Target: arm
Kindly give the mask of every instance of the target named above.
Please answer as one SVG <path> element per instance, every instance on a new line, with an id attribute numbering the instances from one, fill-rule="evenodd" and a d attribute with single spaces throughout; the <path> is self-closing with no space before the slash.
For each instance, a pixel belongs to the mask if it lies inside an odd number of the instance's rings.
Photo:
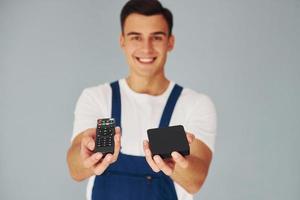
<path id="1" fill-rule="evenodd" d="M 177 159 L 176 157 L 176 152 L 172 155 L 175 162 L 175 167 L 172 175 L 171 176 L 172 179 L 184 188 L 190 193 L 195 193 L 199 191 L 205 180 L 208 172 L 212 157 L 212 153 L 204 143 L 197 139 L 196 139 L 191 143 L 190 148 L 191 152 L 190 156 L 187 156 L 186 159 L 179 154 Z"/>
<path id="2" fill-rule="evenodd" d="M 212 158 L 212 154 L 208 147 L 204 143 L 199 140 L 194 138 L 193 134 L 187 134 L 187 137 L 190 144 L 190 155 L 186 157 L 181 156 L 178 152 L 172 152 L 172 160 L 163 160 L 160 156 L 156 155 L 153 158 L 147 141 L 144 142 L 144 149 L 147 161 L 151 168 L 156 172 L 163 171 L 167 175 L 171 177 L 174 181 L 180 185 L 188 192 L 192 194 L 198 192 L 203 184 L 208 173 L 209 166 Z"/>
<path id="3" fill-rule="evenodd" d="M 114 138 L 115 142 L 115 148 L 114 155 L 108 154 L 102 159 L 103 155 L 100 153 L 93 153 L 95 145 L 95 141 L 94 140 L 96 132 L 95 128 L 91 129 L 87 129 L 87 130 L 77 135 L 74 139 L 67 153 L 67 161 L 69 169 L 70 174 L 73 179 L 77 181 L 81 181 L 93 175 L 98 175 L 102 174 L 109 165 L 117 160 L 118 155 L 120 150 L 120 127 L 115 128 L 116 133 Z"/>

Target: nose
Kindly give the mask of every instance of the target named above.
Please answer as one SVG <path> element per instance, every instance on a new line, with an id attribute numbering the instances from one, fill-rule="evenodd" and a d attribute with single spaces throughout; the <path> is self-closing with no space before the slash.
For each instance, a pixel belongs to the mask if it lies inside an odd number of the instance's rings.
<path id="1" fill-rule="evenodd" d="M 153 45 L 151 39 L 146 39 L 148 40 L 144 40 L 142 43 L 142 47 L 141 48 L 143 52 L 149 54 L 153 52 Z"/>

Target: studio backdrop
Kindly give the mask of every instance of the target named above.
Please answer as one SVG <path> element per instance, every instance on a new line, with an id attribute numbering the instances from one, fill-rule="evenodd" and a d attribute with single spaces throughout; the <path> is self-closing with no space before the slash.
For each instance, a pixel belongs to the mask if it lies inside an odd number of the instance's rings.
<path id="1" fill-rule="evenodd" d="M 294 200 L 300 199 L 300 150 L 299 146 L 300 134 L 299 130 L 300 74 L 300 0 L 232 0 L 228 1 L 214 0 L 161 0 L 174 14 L 174 34 L 176 38 L 174 50 L 169 54 L 166 70 L 167 77 L 180 84 L 210 96 L 216 106 L 218 117 L 218 128 L 215 153 L 207 180 L 195 199 L 216 200 L 251 200 L 255 199 Z M 77 183 L 70 178 L 66 162 L 66 153 L 69 147 L 72 133 L 75 103 L 84 88 L 119 79 L 127 76 L 128 70 L 124 55 L 119 46 L 120 25 L 119 19 L 120 10 L 126 1 L 97 0 L 44 0 L 36 1 L 0 0 L 0 200 L 71 199 L 84 199 L 86 182 Z"/>

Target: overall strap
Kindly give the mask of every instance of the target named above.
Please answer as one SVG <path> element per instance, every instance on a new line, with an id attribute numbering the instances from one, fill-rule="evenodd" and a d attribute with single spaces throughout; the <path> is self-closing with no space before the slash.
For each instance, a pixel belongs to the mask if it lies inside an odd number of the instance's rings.
<path id="1" fill-rule="evenodd" d="M 165 107 L 160 121 L 159 128 L 161 128 L 168 127 L 170 122 L 173 111 L 177 101 L 183 89 L 182 87 L 177 84 L 175 84 L 170 95 L 168 99 Z"/>
<path id="2" fill-rule="evenodd" d="M 111 117 L 115 119 L 116 125 L 117 126 L 121 127 L 121 98 L 119 85 L 118 81 L 117 81 L 110 83 L 112 90 L 112 102 Z"/>
<path id="3" fill-rule="evenodd" d="M 160 121 L 159 128 L 168 127 L 171 119 L 172 114 L 178 99 L 183 89 L 182 87 L 177 84 L 175 84 L 168 99 L 165 107 Z M 111 111 L 112 111 L 111 117 L 116 119 L 116 126 L 122 127 L 121 126 L 121 98 L 119 85 L 118 81 L 117 81 L 110 83 L 112 90 L 112 107 Z"/>

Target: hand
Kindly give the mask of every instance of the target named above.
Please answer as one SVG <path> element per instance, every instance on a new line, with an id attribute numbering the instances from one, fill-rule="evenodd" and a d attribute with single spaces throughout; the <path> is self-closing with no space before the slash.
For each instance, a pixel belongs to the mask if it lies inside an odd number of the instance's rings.
<path id="1" fill-rule="evenodd" d="M 103 173 L 109 165 L 117 160 L 120 151 L 121 141 L 121 132 L 119 127 L 116 127 L 115 130 L 114 142 L 115 142 L 114 154 L 108 154 L 104 157 L 103 158 L 103 154 L 99 152 L 95 153 L 93 151 L 95 147 L 95 145 L 96 129 L 94 128 L 86 130 L 82 139 L 81 142 L 80 156 L 81 156 L 83 162 L 83 166 L 92 170 L 95 175 L 99 175 Z"/>
<path id="2" fill-rule="evenodd" d="M 149 142 L 146 140 L 144 140 L 143 144 L 146 160 L 149 165 L 152 169 L 152 170 L 156 172 L 163 171 L 166 175 L 170 176 L 174 173 L 175 165 L 177 165 L 182 168 L 187 168 L 189 164 L 188 160 L 180 154 L 179 153 L 175 151 L 171 153 L 172 158 L 163 160 L 159 155 L 154 155 L 153 159 L 152 156 L 152 154 L 149 147 Z M 187 139 L 190 145 L 192 143 L 195 137 L 193 134 L 187 133 L 186 132 Z"/>

